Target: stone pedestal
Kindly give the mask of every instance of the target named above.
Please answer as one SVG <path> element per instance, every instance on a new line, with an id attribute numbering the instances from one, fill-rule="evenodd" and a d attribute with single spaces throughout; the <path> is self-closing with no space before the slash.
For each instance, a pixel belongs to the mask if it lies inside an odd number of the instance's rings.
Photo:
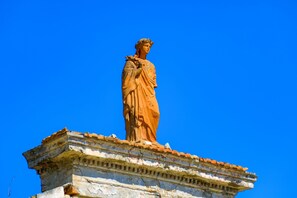
<path id="1" fill-rule="evenodd" d="M 235 196 L 238 192 L 253 188 L 253 184 L 257 179 L 256 175 L 246 171 L 247 169 L 242 167 L 199 157 L 172 150 L 161 145 L 154 145 L 147 142 L 134 143 L 112 137 L 106 137 L 95 134 L 72 132 L 64 129 L 44 139 L 41 145 L 28 151 L 23 154 L 27 160 L 29 168 L 35 169 L 40 176 L 42 189 L 43 193 L 32 196 L 38 198 L 58 198 L 75 197 L 79 198 L 132 197 L 171 197 L 230 198 Z"/>

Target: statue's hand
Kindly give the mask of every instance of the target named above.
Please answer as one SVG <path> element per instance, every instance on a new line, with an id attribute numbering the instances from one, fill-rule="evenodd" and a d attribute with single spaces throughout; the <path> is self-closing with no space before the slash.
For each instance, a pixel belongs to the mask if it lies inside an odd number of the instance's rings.
<path id="1" fill-rule="evenodd" d="M 135 58 L 134 61 L 135 59 L 135 63 L 138 69 L 141 68 L 142 68 L 142 62 L 138 59 L 140 58 Z"/>

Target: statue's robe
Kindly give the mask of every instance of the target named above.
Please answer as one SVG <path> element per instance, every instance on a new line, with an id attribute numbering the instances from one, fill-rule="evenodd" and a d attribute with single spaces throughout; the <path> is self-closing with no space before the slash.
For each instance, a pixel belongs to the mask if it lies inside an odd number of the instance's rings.
<path id="1" fill-rule="evenodd" d="M 155 67 L 152 63 L 147 60 L 139 60 L 142 64 L 142 68 L 137 68 L 136 63 L 132 60 L 127 59 L 123 70 L 122 77 L 122 86 L 123 102 L 124 108 L 123 113 L 125 121 L 126 133 L 126 139 L 129 141 L 145 141 L 156 142 L 156 133 L 159 121 L 160 114 L 158 104 L 156 99 L 155 92 L 154 88 L 157 88 Z"/>

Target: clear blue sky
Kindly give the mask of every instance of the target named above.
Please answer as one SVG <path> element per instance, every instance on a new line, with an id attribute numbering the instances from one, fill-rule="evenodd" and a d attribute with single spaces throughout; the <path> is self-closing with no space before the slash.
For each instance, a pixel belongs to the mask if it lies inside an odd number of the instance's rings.
<path id="1" fill-rule="evenodd" d="M 34 170 L 29 170 L 22 153 L 40 144 L 43 138 L 65 127 L 71 130 L 82 132 L 93 132 L 105 135 L 115 134 L 123 140 L 125 136 L 121 96 L 121 75 L 125 56 L 134 54 L 134 43 L 142 37 L 150 37 L 155 43 L 148 57 L 156 66 L 158 83 L 157 94 L 161 115 L 157 138 L 162 145 L 168 141 L 173 149 L 204 157 L 248 167 L 250 172 L 255 172 L 259 177 L 254 189 L 239 194 L 237 198 L 279 198 L 296 196 L 297 130 L 297 1 L 280 0 L 220 1 L 149 1 L 102 1 L 50 0 L 34 1 L 0 0 L 0 107 L 1 135 L 0 152 L 1 158 L 0 197 L 6 197 L 11 188 L 11 198 L 25 198 L 40 192 L 40 181 Z"/>

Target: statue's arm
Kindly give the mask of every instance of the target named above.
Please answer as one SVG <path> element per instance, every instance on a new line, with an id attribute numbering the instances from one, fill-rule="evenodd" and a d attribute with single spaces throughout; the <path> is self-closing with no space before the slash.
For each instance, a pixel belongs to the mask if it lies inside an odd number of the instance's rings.
<path id="1" fill-rule="evenodd" d="M 126 61 L 122 74 L 122 86 L 123 98 L 126 98 L 132 91 L 136 89 L 138 85 L 138 80 L 137 82 L 138 77 L 142 70 L 141 68 L 137 68 L 137 67 L 134 62 L 130 61 L 131 60 L 126 60 Z"/>

